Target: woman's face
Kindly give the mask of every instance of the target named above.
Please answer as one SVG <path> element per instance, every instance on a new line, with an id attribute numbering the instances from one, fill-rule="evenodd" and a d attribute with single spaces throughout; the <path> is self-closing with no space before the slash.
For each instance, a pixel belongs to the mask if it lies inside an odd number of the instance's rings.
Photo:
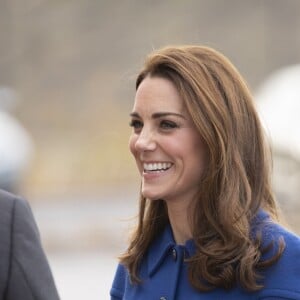
<path id="1" fill-rule="evenodd" d="M 131 115 L 131 125 L 133 128 L 129 143 L 130 149 L 135 159 L 142 178 L 142 193 L 144 197 L 154 200 L 159 199 L 163 199 L 167 201 L 173 201 L 185 199 L 190 200 L 194 197 L 198 190 L 201 176 L 206 163 L 205 147 L 202 140 L 184 106 L 183 101 L 175 87 L 171 81 L 160 77 L 146 77 L 140 85 L 136 93 L 134 105 Z"/>

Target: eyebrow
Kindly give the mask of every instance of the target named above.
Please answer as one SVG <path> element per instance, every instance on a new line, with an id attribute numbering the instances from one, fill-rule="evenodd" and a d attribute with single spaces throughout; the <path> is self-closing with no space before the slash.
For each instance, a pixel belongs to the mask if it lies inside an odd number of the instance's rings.
<path id="1" fill-rule="evenodd" d="M 187 119 L 181 114 L 170 112 L 158 112 L 153 114 L 152 113 L 152 118 L 155 119 L 156 119 L 169 116 L 175 116 L 179 117 L 183 119 Z M 139 114 L 137 112 L 133 112 L 131 113 L 130 114 L 131 117 L 141 118 Z"/>

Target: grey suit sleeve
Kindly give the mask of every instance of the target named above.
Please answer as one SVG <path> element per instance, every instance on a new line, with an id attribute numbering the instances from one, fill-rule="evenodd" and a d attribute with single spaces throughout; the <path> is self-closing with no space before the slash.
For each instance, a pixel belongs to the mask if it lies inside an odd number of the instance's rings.
<path id="1" fill-rule="evenodd" d="M 8 283 L 6 296 L 6 300 L 57 300 L 59 298 L 46 256 L 43 250 L 38 230 L 30 208 L 27 202 L 19 198 L 15 198 L 13 206 L 13 210 L 11 226 L 11 245 L 10 264 L 8 278 Z"/>

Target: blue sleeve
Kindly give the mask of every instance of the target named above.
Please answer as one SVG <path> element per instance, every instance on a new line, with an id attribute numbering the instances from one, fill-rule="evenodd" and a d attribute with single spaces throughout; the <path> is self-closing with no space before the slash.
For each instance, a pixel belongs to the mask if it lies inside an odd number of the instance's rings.
<path id="1" fill-rule="evenodd" d="M 122 300 L 124 295 L 125 286 L 126 276 L 127 271 L 125 269 L 123 265 L 119 264 L 114 278 L 110 292 L 111 300 Z"/>

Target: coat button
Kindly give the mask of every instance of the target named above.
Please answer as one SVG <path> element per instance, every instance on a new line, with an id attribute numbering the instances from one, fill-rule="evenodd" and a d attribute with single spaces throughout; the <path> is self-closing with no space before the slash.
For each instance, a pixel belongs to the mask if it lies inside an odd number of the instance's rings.
<path id="1" fill-rule="evenodd" d="M 160 300 L 167 300 L 167 298 L 165 297 L 160 297 Z"/>
<path id="2" fill-rule="evenodd" d="M 172 256 L 174 261 L 178 260 L 177 259 L 177 252 L 175 248 L 173 248 L 172 251 Z"/>

